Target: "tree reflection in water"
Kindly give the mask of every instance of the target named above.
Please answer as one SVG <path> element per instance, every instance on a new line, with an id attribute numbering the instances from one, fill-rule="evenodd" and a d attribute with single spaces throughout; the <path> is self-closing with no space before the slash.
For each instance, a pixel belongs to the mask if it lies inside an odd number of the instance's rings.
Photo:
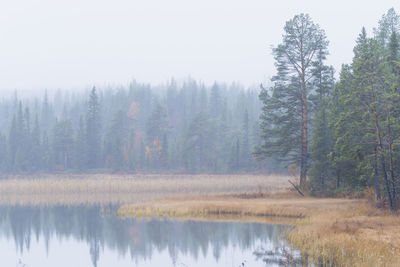
<path id="1" fill-rule="evenodd" d="M 179 255 L 189 255 L 197 261 L 199 255 L 206 256 L 211 248 L 214 259 L 218 260 L 221 255 L 221 250 L 232 244 L 241 249 L 252 249 L 256 241 L 271 245 L 268 249 L 272 250 L 278 247 L 285 247 L 285 242 L 278 239 L 279 235 L 285 227 L 281 225 L 273 225 L 250 223 L 211 222 L 183 221 L 151 219 L 122 219 L 112 215 L 103 215 L 102 208 L 98 206 L 46 206 L 41 207 L 19 206 L 2 206 L 0 210 L 0 235 L 14 240 L 18 252 L 29 251 L 32 238 L 45 240 L 47 254 L 49 251 L 49 239 L 56 237 L 61 240 L 72 238 L 81 242 L 85 242 L 89 245 L 91 258 L 93 266 L 97 267 L 101 252 L 106 247 L 124 256 L 128 253 L 133 260 L 151 259 L 153 254 L 160 251 L 167 250 L 172 260 L 176 263 Z M 112 210 L 112 206 L 107 208 Z"/>

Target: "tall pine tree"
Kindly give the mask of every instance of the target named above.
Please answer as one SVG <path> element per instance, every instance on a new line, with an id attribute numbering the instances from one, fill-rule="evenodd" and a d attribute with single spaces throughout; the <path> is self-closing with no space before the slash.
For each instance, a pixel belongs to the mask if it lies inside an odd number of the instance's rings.
<path id="1" fill-rule="evenodd" d="M 283 41 L 273 51 L 277 73 L 272 79 L 274 86 L 270 89 L 262 88 L 260 99 L 263 103 L 261 119 L 261 125 L 263 144 L 256 152 L 256 156 L 262 159 L 270 156 L 279 157 L 300 166 L 300 186 L 305 187 L 308 167 L 309 131 L 310 111 L 312 103 L 310 98 L 315 92 L 315 79 L 318 78 L 315 69 L 321 65 L 326 58 L 328 41 L 326 39 L 324 31 L 306 14 L 301 14 L 286 22 L 284 29 Z"/>

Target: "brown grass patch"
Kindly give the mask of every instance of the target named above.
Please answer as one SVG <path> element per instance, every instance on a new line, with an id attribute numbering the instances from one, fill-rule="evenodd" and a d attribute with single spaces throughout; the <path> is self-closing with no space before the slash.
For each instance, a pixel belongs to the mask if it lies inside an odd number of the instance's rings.
<path id="1" fill-rule="evenodd" d="M 380 210 L 363 201 L 354 206 L 350 206 L 345 209 L 339 210 L 328 210 L 320 214 L 315 214 L 298 223 L 297 227 L 289 234 L 289 240 L 316 261 L 321 261 L 326 264 L 336 264 L 336 266 L 400 266 L 400 217 L 395 214 Z"/>

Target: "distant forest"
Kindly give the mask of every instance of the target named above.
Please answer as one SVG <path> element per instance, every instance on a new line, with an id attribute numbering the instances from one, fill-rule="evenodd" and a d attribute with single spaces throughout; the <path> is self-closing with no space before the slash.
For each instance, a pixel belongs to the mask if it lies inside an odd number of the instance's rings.
<path id="1" fill-rule="evenodd" d="M 190 78 L 180 84 L 173 80 L 164 85 L 154 86 L 133 82 L 125 87 L 93 89 L 82 92 L 57 91 L 50 96 L 44 91 L 40 97 L 19 97 L 17 90 L 12 98 L 1 99 L 0 106 L 0 168 L 3 173 L 25 173 L 67 171 L 77 172 L 92 171 L 130 172 L 223 173 L 265 171 L 274 172 L 279 171 L 278 164 L 257 163 L 252 155 L 253 149 L 261 144 L 258 119 L 262 108 L 258 89 L 245 89 L 238 84 L 227 85 L 215 83 L 209 87 Z"/>

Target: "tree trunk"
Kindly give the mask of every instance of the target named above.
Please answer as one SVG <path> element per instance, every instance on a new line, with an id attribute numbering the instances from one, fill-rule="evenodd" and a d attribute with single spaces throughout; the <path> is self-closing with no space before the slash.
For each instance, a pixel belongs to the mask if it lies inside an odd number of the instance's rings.
<path id="1" fill-rule="evenodd" d="M 392 211 L 393 209 L 393 200 L 387 174 L 386 167 L 384 152 L 384 149 L 381 136 L 381 129 L 379 123 L 379 121 L 375 104 L 372 105 L 371 111 L 373 115 L 375 127 L 375 131 L 377 144 L 377 157 L 379 157 L 383 174 L 384 181 L 389 202 L 390 208 Z M 372 103 L 376 103 L 375 92 L 373 85 L 372 88 Z"/>
<path id="2" fill-rule="evenodd" d="M 392 194 L 393 201 L 395 202 L 396 198 L 396 190 L 394 173 L 393 166 L 393 154 L 392 143 L 391 130 L 391 126 L 390 122 L 391 114 L 390 110 L 387 106 L 387 128 L 389 155 L 389 170 L 391 178 Z"/>
<path id="3" fill-rule="evenodd" d="M 393 210 L 394 208 L 393 202 L 393 198 L 391 194 L 390 186 L 389 181 L 387 175 L 387 173 L 385 163 L 384 155 L 381 152 L 381 165 L 384 177 L 385 184 L 388 197 L 390 209 Z"/>
<path id="4" fill-rule="evenodd" d="M 303 188 L 305 187 L 307 172 L 307 165 L 308 143 L 308 124 L 307 103 L 307 97 L 305 81 L 304 74 L 302 76 L 302 134 L 301 155 L 300 177 L 300 187 Z"/>
<path id="5" fill-rule="evenodd" d="M 377 149 L 375 145 L 374 152 L 374 184 L 376 195 L 377 200 L 379 200 L 381 199 L 381 195 L 379 182 L 378 171 L 378 166 Z"/>
<path id="6" fill-rule="evenodd" d="M 377 110 L 373 109 L 374 121 L 375 125 L 377 142 L 378 148 L 378 157 L 380 158 L 381 166 L 383 174 L 385 184 L 388 198 L 390 207 L 393 211 L 393 201 L 391 193 L 390 186 L 388 179 L 386 168 L 384 153 L 383 144 L 382 146 L 381 132 L 377 116 L 376 111 Z"/>

